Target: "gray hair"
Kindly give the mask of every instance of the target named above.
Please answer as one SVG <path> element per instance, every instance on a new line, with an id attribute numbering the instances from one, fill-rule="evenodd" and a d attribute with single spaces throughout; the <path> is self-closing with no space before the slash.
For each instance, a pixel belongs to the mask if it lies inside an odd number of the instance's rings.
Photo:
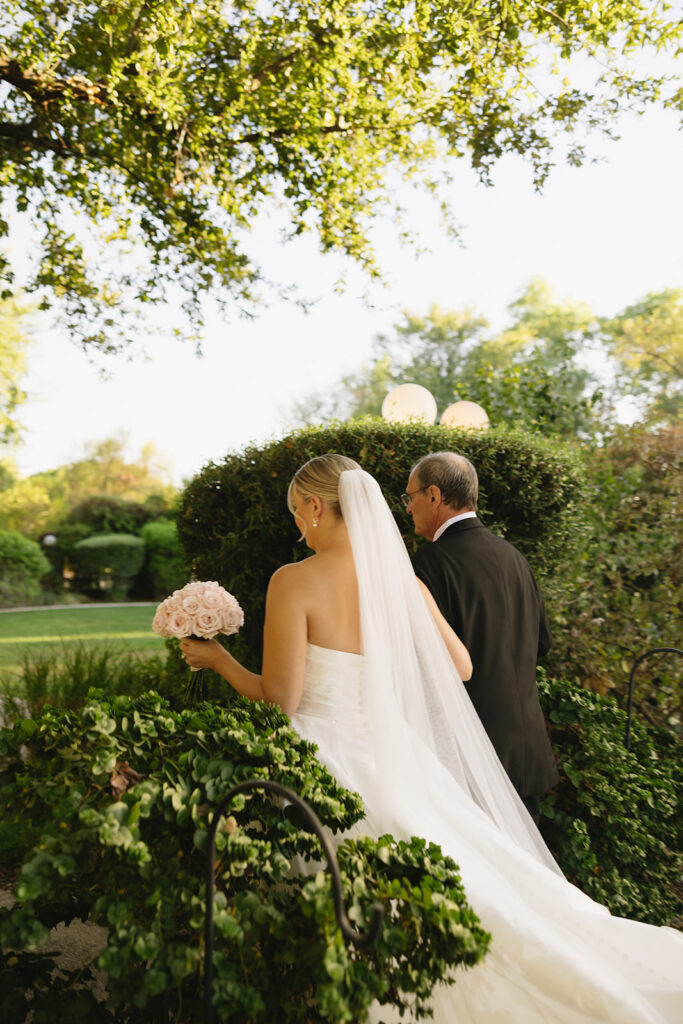
<path id="1" fill-rule="evenodd" d="M 475 468 L 467 458 L 455 453 L 442 451 L 424 456 L 416 462 L 411 471 L 416 473 L 420 486 L 425 488 L 434 485 L 439 488 L 444 502 L 451 507 L 476 511 L 478 500 L 478 478 Z"/>

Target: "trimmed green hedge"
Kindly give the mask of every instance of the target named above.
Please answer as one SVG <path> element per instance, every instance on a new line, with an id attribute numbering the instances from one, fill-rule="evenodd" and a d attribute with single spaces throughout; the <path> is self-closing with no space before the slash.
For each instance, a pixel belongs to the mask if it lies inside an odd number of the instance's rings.
<path id="1" fill-rule="evenodd" d="M 0 1020 L 20 1024 L 31 1010 L 35 1022 L 157 1024 L 200 1021 L 203 995 L 204 855 L 211 810 L 232 785 L 252 777 L 273 778 L 297 792 L 333 832 L 348 828 L 362 816 L 361 800 L 338 785 L 278 709 L 237 699 L 230 707 L 206 704 L 176 711 L 154 692 L 135 699 L 97 694 L 77 714 L 47 708 L 40 719 L 18 722 L 12 732 L 0 729 L 0 801 L 5 819 L 29 842 L 12 909 L 0 909 Z M 386 915 L 376 947 L 361 951 L 344 943 L 337 928 L 329 874 L 297 874 L 293 856 L 320 861 L 321 848 L 294 807 L 255 789 L 234 799 L 216 839 L 215 1019 L 267 1024 L 321 1024 L 325 1021 L 363 1021 L 372 999 L 426 1017 L 425 1002 L 435 982 L 459 964 L 472 966 L 484 956 L 490 939 L 467 902 L 455 863 L 423 840 L 346 839 L 338 850 L 347 912 L 361 930 L 367 929 L 374 899 L 384 904 Z M 87 984 L 90 971 L 55 969 L 53 956 L 30 953 L 55 923 L 88 916 L 108 929 L 108 941 L 96 964 L 106 975 L 108 1004 L 97 1003 Z"/>
<path id="2" fill-rule="evenodd" d="M 560 783 L 542 802 L 540 830 L 566 876 L 593 898 L 609 907 L 613 914 L 664 925 L 683 912 L 679 883 L 682 868 L 683 820 L 680 811 L 682 772 L 681 746 L 674 733 L 632 721 L 631 751 L 625 749 L 626 714 L 611 697 L 603 697 L 568 683 L 548 680 L 539 670 L 539 689 L 560 771 Z"/>
<path id="3" fill-rule="evenodd" d="M 17 531 L 0 530 L 0 606 L 4 605 L 9 606 L 32 601 L 40 595 L 40 580 L 50 572 L 51 567 L 39 544 L 29 539 Z"/>
<path id="4" fill-rule="evenodd" d="M 382 419 L 366 418 L 321 428 L 308 428 L 261 447 L 250 447 L 240 453 L 228 454 L 222 463 L 209 463 L 187 486 L 180 499 L 178 522 L 179 536 L 195 575 L 201 579 L 216 579 L 236 596 L 245 610 L 245 627 L 230 645 L 255 668 L 259 664 L 265 593 L 271 574 L 283 564 L 305 557 L 309 550 L 297 540 L 298 533 L 286 506 L 286 489 L 295 471 L 309 458 L 327 452 L 339 452 L 353 458 L 378 479 L 410 551 L 419 543 L 412 531 L 412 523 L 400 501 L 412 466 L 420 456 L 438 450 L 456 450 L 472 460 L 480 477 L 480 514 L 484 523 L 522 549 L 540 578 L 549 573 L 576 541 L 581 532 L 584 478 L 582 466 L 576 455 L 564 445 L 533 435 L 501 428 L 482 433 L 416 424 L 391 424 Z"/>
<path id="5" fill-rule="evenodd" d="M 86 581 L 92 589 L 102 588 L 102 584 L 111 580 L 111 595 L 116 600 L 125 599 L 132 582 L 143 566 L 145 554 L 145 542 L 139 537 L 121 533 L 95 535 L 78 542 L 73 549 L 74 570 L 77 578 Z"/>
<path id="6" fill-rule="evenodd" d="M 62 517 L 50 523 L 50 529 L 56 535 L 57 543 L 48 549 L 47 554 L 55 571 L 61 579 L 64 569 L 73 568 L 75 546 L 84 539 L 96 535 L 119 534 L 139 535 L 144 524 L 164 513 L 158 511 L 158 507 L 148 507 L 149 498 L 144 505 L 137 502 L 128 501 L 115 495 L 95 495 L 87 498 L 72 508 Z"/>

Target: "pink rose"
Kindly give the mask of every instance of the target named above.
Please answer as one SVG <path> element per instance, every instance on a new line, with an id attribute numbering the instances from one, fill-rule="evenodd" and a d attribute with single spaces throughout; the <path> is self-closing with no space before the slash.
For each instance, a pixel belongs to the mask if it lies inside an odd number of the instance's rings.
<path id="1" fill-rule="evenodd" d="M 236 633 L 243 624 L 244 618 L 242 610 L 238 604 L 234 601 L 234 605 L 230 606 L 224 608 L 222 614 L 222 632 L 228 635 Z"/>
<path id="2" fill-rule="evenodd" d="M 221 588 L 216 585 L 208 584 L 202 598 L 202 603 L 205 608 L 210 608 L 215 609 L 220 607 L 223 602 L 223 596 L 221 593 Z"/>
<path id="3" fill-rule="evenodd" d="M 191 617 L 181 609 L 172 613 L 170 619 L 168 626 L 172 635 L 178 637 L 185 637 L 191 635 L 193 631 L 193 623 Z"/>
<path id="4" fill-rule="evenodd" d="M 167 635 L 168 621 L 169 617 L 163 602 L 157 609 L 152 624 L 152 629 L 157 633 L 163 636 Z"/>
<path id="5" fill-rule="evenodd" d="M 219 609 L 215 608 L 202 608 L 195 617 L 195 631 L 197 635 L 206 638 L 212 638 L 221 630 L 222 620 L 222 615 Z"/>
<path id="6" fill-rule="evenodd" d="M 195 593 L 189 593 L 182 598 L 182 609 L 189 615 L 194 616 L 199 610 L 201 606 L 201 601 L 199 596 Z"/>
<path id="7" fill-rule="evenodd" d="M 237 600 L 215 581 L 193 581 L 180 589 L 175 591 L 158 606 L 151 626 L 159 635 L 181 637 L 193 635 L 212 639 L 219 631 L 228 635 L 237 632 L 244 622 L 244 614 Z"/>

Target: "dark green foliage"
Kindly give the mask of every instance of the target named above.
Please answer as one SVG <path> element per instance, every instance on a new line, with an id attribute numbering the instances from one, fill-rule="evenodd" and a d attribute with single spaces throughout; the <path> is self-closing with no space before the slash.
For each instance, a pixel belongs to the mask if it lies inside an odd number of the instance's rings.
<path id="1" fill-rule="evenodd" d="M 118 695 L 136 697 L 153 688 L 172 702 L 178 702 L 188 682 L 188 666 L 180 659 L 177 640 L 167 640 L 167 659 L 156 656 L 143 658 L 134 653 L 112 649 L 105 644 L 94 645 L 70 642 L 55 650 L 24 654 L 19 677 L 13 672 L 0 677 L 0 724 L 8 727 L 22 719 L 39 717 L 46 705 L 72 711 L 82 708 L 93 689 L 101 689 L 111 697 Z M 26 836 L 19 833 L 13 824 L 0 815 L 0 865 L 14 866 L 21 863 L 27 848 Z M 214 673 L 208 673 L 207 691 L 214 699 L 226 694 L 226 683 L 218 682 Z"/>
<path id="2" fill-rule="evenodd" d="M 260 649 L 265 592 L 271 575 L 282 564 L 305 557 L 308 549 L 297 541 L 298 533 L 286 506 L 286 489 L 295 471 L 309 458 L 327 452 L 339 452 L 355 459 L 378 480 L 411 552 L 418 544 L 400 499 L 414 462 L 426 453 L 443 449 L 457 450 L 471 458 L 480 476 L 480 513 L 484 523 L 519 546 L 541 577 L 569 550 L 579 528 L 584 483 L 580 461 L 561 444 L 535 436 L 501 428 L 484 433 L 413 424 L 392 424 L 380 419 L 366 418 L 321 428 L 308 428 L 265 446 L 247 448 L 243 453 L 228 455 L 222 464 L 210 463 L 188 485 L 180 499 L 178 525 L 180 538 L 197 578 L 216 579 L 236 596 L 245 610 L 245 624 L 230 648 L 253 661 Z"/>
<path id="3" fill-rule="evenodd" d="M 138 535 L 143 527 L 158 514 L 155 506 L 126 500 L 114 495 L 95 495 L 79 502 L 63 517 L 54 522 L 52 528 L 58 542 L 47 550 L 47 554 L 56 572 L 61 579 L 64 568 L 72 569 L 78 558 L 75 548 L 80 541 L 97 534 L 123 534 Z"/>
<path id="4" fill-rule="evenodd" d="M 111 596 L 113 600 L 124 600 L 127 596 L 132 581 L 142 568 L 145 555 L 145 544 L 141 538 L 126 534 L 102 534 L 88 537 L 75 545 L 72 554 L 76 576 L 78 583 L 77 589 L 88 589 L 95 592 L 103 591 Z"/>
<path id="5" fill-rule="evenodd" d="M 79 522 L 75 523 L 60 523 L 55 529 L 56 543 L 46 549 L 46 554 L 51 564 L 54 578 L 62 586 L 64 571 L 72 572 L 75 561 L 74 554 L 74 548 L 81 541 L 92 535 L 91 529 L 85 524 Z"/>
<path id="6" fill-rule="evenodd" d="M 92 990 L 94 974 L 88 967 L 78 971 L 56 969 L 53 955 L 37 953 L 16 955 L 0 953 L 0 1006 L 5 1024 L 25 1024 L 29 1007 L 33 1010 L 30 1024 L 68 1024 L 72 1021 L 89 1021 L 106 1024 L 113 1021 L 113 1017 L 95 997 Z"/>
<path id="7" fill-rule="evenodd" d="M 547 662 L 550 673 L 601 689 L 614 688 L 624 707 L 630 670 L 635 658 L 650 649 L 663 646 L 681 647 L 683 590 L 681 551 L 683 547 L 683 520 L 680 514 L 681 453 L 683 449 L 683 433 L 679 425 L 652 430 L 641 424 L 615 431 L 601 446 L 594 445 L 584 451 L 589 480 L 588 529 L 585 543 L 552 583 L 552 595 L 547 603 L 553 620 L 554 645 Z M 636 704 L 640 713 L 654 723 L 680 728 L 680 699 L 681 659 L 673 655 L 647 660 L 636 673 Z"/>
<path id="8" fill-rule="evenodd" d="M 609 907 L 612 913 L 656 924 L 668 923 L 683 910 L 676 888 L 680 878 L 683 823 L 680 813 L 681 781 L 681 747 L 672 733 L 633 722 L 631 751 L 625 749 L 626 716 L 613 699 L 599 696 L 565 682 L 550 681 L 541 675 L 540 692 L 560 770 L 560 783 L 542 802 L 541 831 L 567 877 L 597 901 Z"/>
<path id="9" fill-rule="evenodd" d="M 110 495 L 100 495 L 87 498 L 70 510 L 64 521 L 67 525 L 80 523 L 88 527 L 90 534 L 104 534 L 119 533 L 138 534 L 143 526 L 152 518 L 152 514 L 145 505 Z"/>
<path id="10" fill-rule="evenodd" d="M 146 524 L 139 533 L 146 546 L 145 563 L 135 586 L 135 597 L 162 600 L 187 583 L 191 576 L 178 538 L 177 525 L 169 520 L 162 519 Z"/>
<path id="11" fill-rule="evenodd" d="M 0 530 L 0 606 L 19 605 L 37 599 L 40 593 L 40 580 L 50 572 L 50 564 L 37 543 L 12 530 Z"/>
<path id="12" fill-rule="evenodd" d="M 42 717 L 0 732 L 0 800 L 7 818 L 30 845 L 17 883 L 15 907 L 0 911 L 0 940 L 6 952 L 0 987 L 0 1015 L 7 1024 L 22 1022 L 29 1006 L 50 1022 L 111 1020 L 109 1010 L 88 1004 L 78 972 L 63 972 L 64 1000 L 57 1003 L 45 980 L 45 962 L 30 952 L 56 922 L 88 916 L 108 929 L 108 943 L 99 958 L 117 1024 L 195 1021 L 201 1016 L 204 901 L 203 859 L 210 809 L 233 784 L 251 777 L 274 778 L 298 792 L 332 831 L 346 829 L 361 817 L 361 800 L 338 786 L 278 709 L 238 699 L 231 707 L 206 704 L 176 711 L 156 694 L 106 699 L 99 692 L 77 713 L 46 708 Z M 392 838 L 346 840 L 339 849 L 346 903 L 352 920 L 364 929 L 374 897 L 384 901 L 388 913 L 377 948 L 365 953 L 343 945 L 336 928 L 329 878 L 321 874 L 296 875 L 289 871 L 293 855 L 320 860 L 320 845 L 291 808 L 261 791 L 251 791 L 235 798 L 218 833 L 216 846 L 215 999 L 218 1020 L 256 1024 L 361 1021 L 372 998 L 399 1006 L 414 1003 L 418 1019 L 433 983 L 457 963 L 474 965 L 486 951 L 488 937 L 467 905 L 455 864 L 422 839 L 398 844 Z"/>

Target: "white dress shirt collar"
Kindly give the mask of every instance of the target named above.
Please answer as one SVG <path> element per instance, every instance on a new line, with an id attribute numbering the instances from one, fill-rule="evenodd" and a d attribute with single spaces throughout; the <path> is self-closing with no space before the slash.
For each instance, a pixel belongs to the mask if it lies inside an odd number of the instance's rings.
<path id="1" fill-rule="evenodd" d="M 476 518 L 476 511 L 468 511 L 452 517 L 445 521 L 437 530 L 432 538 L 432 542 L 435 542 L 445 531 L 448 528 L 455 523 L 470 518 Z"/>

